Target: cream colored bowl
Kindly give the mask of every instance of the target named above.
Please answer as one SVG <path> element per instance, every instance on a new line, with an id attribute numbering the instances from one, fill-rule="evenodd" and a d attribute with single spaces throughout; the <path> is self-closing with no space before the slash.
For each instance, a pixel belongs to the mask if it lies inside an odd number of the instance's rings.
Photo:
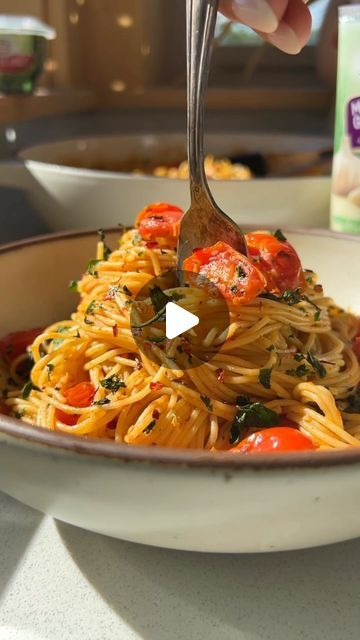
<path id="1" fill-rule="evenodd" d="M 133 448 L 57 434 L 0 415 L 0 489 L 27 504 L 67 522 L 91 530 L 132 541 L 171 548 L 211 552 L 250 552 L 302 548 L 349 539 L 360 535 L 360 450 L 349 450 L 345 452 L 313 453 L 245 457 L 176 450 Z M 65 318 L 76 304 L 76 296 L 67 289 L 68 281 L 81 273 L 89 257 L 93 257 L 96 238 L 94 231 L 38 238 L 0 248 L 0 336 L 13 330 L 42 325 Z M 299 252 L 305 267 L 317 269 L 326 291 L 341 304 L 360 312 L 360 292 L 357 275 L 360 243 L 357 238 L 335 235 L 328 232 L 295 231 L 286 234 Z M 115 234 L 109 236 L 114 247 Z"/>
<path id="2" fill-rule="evenodd" d="M 122 172 L 87 168 L 101 164 L 108 167 L 135 157 L 155 164 L 186 158 L 186 140 L 182 133 L 98 136 L 47 143 L 24 149 L 16 161 L 0 162 L 0 185 L 23 189 L 50 231 L 112 226 L 120 222 L 131 225 L 135 214 L 150 202 L 161 200 L 175 203 L 187 210 L 189 203 L 188 181 L 148 176 L 138 176 Z M 216 201 L 240 226 L 251 218 L 254 223 L 263 227 L 271 223 L 278 226 L 295 225 L 327 228 L 329 224 L 330 177 L 265 178 L 243 181 L 212 180 L 211 188 Z M 206 148 L 219 157 L 236 155 L 241 151 L 269 153 L 309 153 L 329 148 L 329 140 L 323 138 L 277 134 L 224 134 L 206 135 Z"/>

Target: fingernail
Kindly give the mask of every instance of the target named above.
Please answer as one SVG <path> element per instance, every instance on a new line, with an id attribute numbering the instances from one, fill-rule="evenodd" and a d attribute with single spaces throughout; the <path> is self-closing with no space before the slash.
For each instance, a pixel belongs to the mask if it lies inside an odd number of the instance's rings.
<path id="1" fill-rule="evenodd" d="M 288 26 L 285 22 L 281 22 L 275 32 L 267 35 L 266 40 L 288 54 L 296 54 L 300 52 L 302 47 L 295 33 L 292 28 Z"/>
<path id="2" fill-rule="evenodd" d="M 254 29 L 267 33 L 271 33 L 276 30 L 278 24 L 278 20 L 274 12 L 267 2 L 266 0 L 233 0 L 232 7 L 234 15 L 242 22 Z"/>

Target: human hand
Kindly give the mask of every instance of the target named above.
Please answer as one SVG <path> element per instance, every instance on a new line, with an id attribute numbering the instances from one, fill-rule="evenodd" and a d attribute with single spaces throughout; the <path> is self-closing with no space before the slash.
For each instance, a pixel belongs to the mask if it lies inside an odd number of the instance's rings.
<path id="1" fill-rule="evenodd" d="M 305 3 L 306 0 L 220 0 L 219 9 L 229 19 L 239 22 L 252 28 L 265 40 L 285 52 L 291 54 L 298 54 L 309 39 L 311 28 L 311 14 Z"/>

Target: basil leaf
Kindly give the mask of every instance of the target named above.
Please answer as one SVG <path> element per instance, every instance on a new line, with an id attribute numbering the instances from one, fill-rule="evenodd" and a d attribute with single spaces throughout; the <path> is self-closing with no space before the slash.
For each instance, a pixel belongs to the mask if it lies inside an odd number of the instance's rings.
<path id="1" fill-rule="evenodd" d="M 150 288 L 150 294 L 151 302 L 155 312 L 156 313 L 164 309 L 167 303 L 172 301 L 172 298 L 166 295 L 158 285 L 154 285 L 156 286 Z"/>
<path id="2" fill-rule="evenodd" d="M 326 377 L 327 373 L 325 368 L 319 360 L 310 352 L 308 352 L 306 358 L 310 365 L 311 365 L 321 378 L 322 378 Z"/>
<path id="3" fill-rule="evenodd" d="M 271 389 L 271 378 L 272 368 L 261 368 L 259 374 L 259 381 L 262 386 L 267 389 Z"/>
<path id="4" fill-rule="evenodd" d="M 277 229 L 273 234 L 276 239 L 281 242 L 287 242 L 287 238 L 284 235 L 280 229 Z"/>
<path id="5" fill-rule="evenodd" d="M 102 260 L 93 259 L 89 261 L 86 268 L 87 273 L 94 276 L 94 277 L 98 277 L 98 273 L 96 269 L 95 268 L 101 261 Z"/>
<path id="6" fill-rule="evenodd" d="M 103 379 L 100 382 L 101 386 L 105 388 L 114 392 L 118 391 L 121 388 L 125 388 L 126 386 L 122 379 L 114 373 L 113 375 Z"/>
<path id="7" fill-rule="evenodd" d="M 205 395 L 201 395 L 200 397 L 202 401 L 205 405 L 209 412 L 210 410 L 210 413 L 213 409 L 213 407 L 211 401 L 209 397 Z"/>
<path id="8" fill-rule="evenodd" d="M 78 282 L 74 280 L 71 280 L 69 283 L 68 288 L 73 292 L 78 292 Z"/>
<path id="9" fill-rule="evenodd" d="M 235 445 L 247 435 L 248 428 L 259 429 L 277 425 L 279 422 L 279 415 L 275 412 L 259 402 L 255 402 L 240 406 L 237 407 L 237 412 L 233 421 L 230 433 L 230 444 Z"/>
<path id="10" fill-rule="evenodd" d="M 32 390 L 41 391 L 36 385 L 33 385 L 32 381 L 30 381 L 26 383 L 23 388 L 21 394 L 22 399 L 27 400 Z"/>

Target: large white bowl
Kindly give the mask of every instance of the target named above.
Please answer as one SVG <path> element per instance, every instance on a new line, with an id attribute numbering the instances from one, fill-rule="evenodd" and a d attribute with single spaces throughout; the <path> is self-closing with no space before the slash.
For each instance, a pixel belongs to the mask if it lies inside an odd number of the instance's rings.
<path id="1" fill-rule="evenodd" d="M 189 203 L 189 190 L 187 181 L 147 176 L 135 176 L 127 173 L 94 170 L 83 168 L 99 161 L 106 163 L 137 157 L 159 162 L 176 157 L 181 159 L 186 156 L 185 137 L 181 134 L 144 134 L 132 135 L 102 136 L 69 140 L 35 146 L 22 151 L 16 161 L 0 163 L 0 186 L 23 188 L 51 231 L 115 225 L 120 221 L 130 225 L 136 213 L 146 204 L 160 200 L 172 202 L 186 209 Z M 271 223 L 278 226 L 295 225 L 326 228 L 329 224 L 330 179 L 326 177 L 298 177 L 294 178 L 259 178 L 247 181 L 212 181 L 211 186 L 215 198 L 221 207 L 238 223 L 242 224 L 250 219 L 256 224 L 263 227 Z M 325 138 L 275 134 L 211 134 L 206 137 L 206 148 L 217 156 L 233 156 L 241 151 L 269 153 L 311 152 L 329 148 L 329 140 Z M 66 166 L 67 158 L 75 161 L 79 168 Z"/>
<path id="2" fill-rule="evenodd" d="M 44 429 L 31 427 L 11 418 L 0 416 L 0 489 L 29 505 L 65 521 L 90 530 L 137 542 L 179 549 L 218 552 L 250 552 L 302 548 L 349 539 L 360 535 L 360 449 L 341 452 L 268 455 L 250 457 L 175 450 L 135 448 L 51 433 Z M 22 328 L 42 325 L 67 317 L 76 302 L 76 296 L 67 290 L 67 282 L 81 273 L 89 257 L 94 255 L 95 235 L 93 231 L 39 238 L 0 248 L 0 298 L 3 302 L 0 317 L 0 335 Z M 305 267 L 316 268 L 327 291 L 341 304 L 360 312 L 360 292 L 356 275 L 359 262 L 360 239 L 323 232 L 300 231 L 287 233 L 289 240 L 297 247 Z"/>

